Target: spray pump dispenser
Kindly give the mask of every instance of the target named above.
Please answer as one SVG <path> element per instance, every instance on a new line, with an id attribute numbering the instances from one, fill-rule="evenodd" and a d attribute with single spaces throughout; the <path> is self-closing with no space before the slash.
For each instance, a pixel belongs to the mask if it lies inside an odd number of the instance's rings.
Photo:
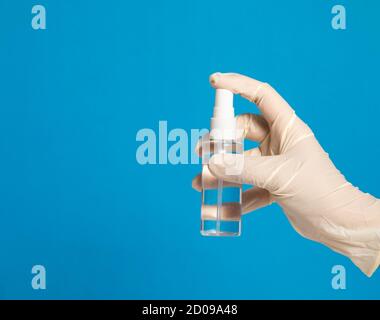
<path id="1" fill-rule="evenodd" d="M 236 121 L 234 112 L 233 101 L 233 92 L 223 89 L 216 89 L 215 96 L 215 101 L 213 113 L 213 117 L 211 119 L 211 138 L 215 140 L 234 140 L 236 136 Z"/>

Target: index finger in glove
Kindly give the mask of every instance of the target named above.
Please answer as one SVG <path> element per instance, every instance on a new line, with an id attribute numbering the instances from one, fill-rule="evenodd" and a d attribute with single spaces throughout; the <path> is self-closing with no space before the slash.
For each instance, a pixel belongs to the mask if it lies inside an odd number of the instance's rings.
<path id="1" fill-rule="evenodd" d="M 256 104 L 262 113 L 265 119 L 271 124 L 278 117 L 287 116 L 293 113 L 293 109 L 289 105 L 269 84 L 250 78 L 246 76 L 234 73 L 215 73 L 210 76 L 210 82 L 213 87 L 216 88 L 226 89 L 231 91 L 236 94 L 239 94 L 250 101 Z"/>

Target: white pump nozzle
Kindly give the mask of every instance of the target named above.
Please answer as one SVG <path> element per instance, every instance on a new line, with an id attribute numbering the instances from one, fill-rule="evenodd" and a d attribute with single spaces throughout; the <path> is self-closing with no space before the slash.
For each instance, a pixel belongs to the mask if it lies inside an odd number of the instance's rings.
<path id="1" fill-rule="evenodd" d="M 215 98 L 215 102 L 213 116 L 211 119 L 211 130 L 210 137 L 213 139 L 230 140 L 234 140 L 236 137 L 236 122 L 234 113 L 233 100 L 233 94 L 231 91 L 224 89 L 216 89 Z"/>

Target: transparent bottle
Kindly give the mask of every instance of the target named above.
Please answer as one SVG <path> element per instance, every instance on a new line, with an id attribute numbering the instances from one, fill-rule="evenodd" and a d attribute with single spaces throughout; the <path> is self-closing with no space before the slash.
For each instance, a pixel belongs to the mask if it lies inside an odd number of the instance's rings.
<path id="1" fill-rule="evenodd" d="M 235 122 L 234 112 L 232 104 L 233 100 L 233 94 L 229 91 L 217 88 L 214 111 L 214 116 L 211 121 L 211 131 L 208 141 L 202 141 L 202 193 L 201 216 L 201 234 L 204 236 L 239 236 L 241 231 L 242 195 L 242 186 L 217 179 L 212 175 L 208 167 L 208 160 L 215 154 L 243 154 L 243 140 L 238 138 Z M 230 171 L 225 174 L 238 174 L 241 169 L 242 163 L 229 163 L 228 167 Z M 222 162 L 225 157 L 220 157 Z"/>

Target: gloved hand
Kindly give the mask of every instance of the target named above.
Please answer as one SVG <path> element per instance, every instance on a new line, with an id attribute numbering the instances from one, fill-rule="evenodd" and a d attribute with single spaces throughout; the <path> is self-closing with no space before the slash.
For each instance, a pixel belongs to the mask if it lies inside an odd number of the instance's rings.
<path id="1" fill-rule="evenodd" d="M 351 185 L 332 163 L 328 155 L 319 144 L 310 128 L 299 118 L 283 98 L 269 85 L 239 74 L 223 74 L 218 73 L 211 75 L 210 80 L 213 87 L 227 89 L 246 98 L 257 105 L 263 115 L 244 114 L 237 117 L 237 127 L 243 130 L 244 137 L 260 143 L 259 147 L 245 152 L 244 157 L 232 154 L 214 155 L 210 160 L 208 167 L 214 176 L 228 182 L 255 185 L 243 194 L 243 212 L 246 213 L 275 202 L 281 206 L 295 230 L 304 237 L 324 244 L 333 250 L 350 258 L 367 276 L 371 276 L 380 263 L 380 201 L 372 196 Z M 241 175 L 229 175 L 228 165 L 236 165 L 239 161 L 243 161 Z M 193 187 L 199 191 L 201 187 L 201 176 L 199 175 L 193 179 Z"/>

